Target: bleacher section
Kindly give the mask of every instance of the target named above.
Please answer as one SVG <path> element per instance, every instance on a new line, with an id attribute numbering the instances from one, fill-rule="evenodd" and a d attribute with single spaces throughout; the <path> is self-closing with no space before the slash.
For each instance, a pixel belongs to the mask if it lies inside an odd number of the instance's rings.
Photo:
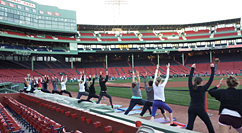
<path id="1" fill-rule="evenodd" d="M 163 36 L 178 36 L 180 35 L 176 32 L 161 32 L 159 33 Z"/>
<path id="2" fill-rule="evenodd" d="M 210 35 L 202 35 L 198 36 L 186 36 L 187 41 L 188 40 L 193 39 L 201 39 L 210 38 Z"/>
<path id="3" fill-rule="evenodd" d="M 185 35 L 189 35 L 200 34 L 209 34 L 210 30 L 208 29 L 204 30 L 193 31 L 193 30 L 188 31 L 184 31 Z"/>
<path id="4" fill-rule="evenodd" d="M 216 33 L 214 34 L 214 38 L 219 37 L 233 36 L 237 36 L 239 34 L 236 32 L 230 32 L 228 33 Z"/>
<path id="5" fill-rule="evenodd" d="M 118 41 L 118 38 L 100 38 L 101 41 Z"/>
<path id="6" fill-rule="evenodd" d="M 126 38 L 122 37 L 121 40 L 122 41 L 140 41 L 140 39 L 138 37 L 134 38 Z"/>
<path id="7" fill-rule="evenodd" d="M 232 27 L 228 27 L 218 28 L 217 27 L 216 32 L 221 32 L 234 31 L 236 30 L 234 26 Z"/>

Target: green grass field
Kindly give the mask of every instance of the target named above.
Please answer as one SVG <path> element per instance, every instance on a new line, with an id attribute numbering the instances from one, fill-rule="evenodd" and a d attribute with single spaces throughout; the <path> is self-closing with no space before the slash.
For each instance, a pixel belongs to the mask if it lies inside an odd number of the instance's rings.
<path id="1" fill-rule="evenodd" d="M 165 93 L 166 103 L 174 104 L 178 105 L 189 106 L 190 100 L 190 98 L 189 91 L 171 91 L 165 90 Z M 130 88 L 111 87 L 107 87 L 108 91 L 108 92 L 111 96 L 115 96 L 125 98 L 131 98 L 132 94 Z M 207 97 L 208 109 L 211 109 L 218 110 L 219 108 L 220 103 L 213 98 L 208 94 Z M 67 83 L 66 86 L 67 86 L 67 90 L 71 92 L 78 92 L 78 83 L 76 82 L 72 83 Z M 171 78 L 172 80 L 167 81 L 170 82 L 175 82 L 182 81 L 186 81 L 189 79 L 185 78 Z M 188 88 L 186 87 L 170 87 L 164 89 L 179 90 L 188 90 Z M 131 80 L 119 80 L 115 81 L 111 81 L 109 82 L 122 83 L 131 83 Z M 142 95 L 143 99 L 146 99 L 146 94 L 145 90 L 142 90 Z M 96 89 L 96 93 L 99 94 L 100 92 L 100 88 L 101 87 L 97 86 L 94 88 Z M 224 89 L 227 87 L 225 86 L 221 86 L 220 88 Z M 208 80 L 208 78 L 203 78 L 204 80 Z M 218 79 L 218 80 L 222 78 L 215 78 L 215 80 Z M 60 85 L 57 86 L 60 88 Z M 143 80 L 140 81 L 143 82 Z M 210 88 L 212 88 L 211 86 Z"/>

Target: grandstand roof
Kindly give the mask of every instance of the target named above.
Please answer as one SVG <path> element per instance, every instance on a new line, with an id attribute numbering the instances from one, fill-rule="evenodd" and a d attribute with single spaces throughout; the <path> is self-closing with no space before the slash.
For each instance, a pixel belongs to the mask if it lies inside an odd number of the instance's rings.
<path id="1" fill-rule="evenodd" d="M 186 24 L 178 24 L 168 25 L 170 24 L 164 25 L 158 25 L 160 24 L 154 25 L 119 25 L 100 25 L 82 24 L 78 24 L 78 30 L 81 31 L 91 31 L 89 30 L 97 31 L 101 31 L 105 30 L 110 31 L 114 28 L 122 28 L 122 30 L 154 30 L 152 29 L 159 30 L 179 30 L 183 28 L 191 27 L 206 26 L 211 26 L 221 24 L 228 24 L 235 23 L 240 24 L 241 18 L 233 18 L 235 19 L 230 19 L 222 20 L 207 22 L 198 23 Z"/>

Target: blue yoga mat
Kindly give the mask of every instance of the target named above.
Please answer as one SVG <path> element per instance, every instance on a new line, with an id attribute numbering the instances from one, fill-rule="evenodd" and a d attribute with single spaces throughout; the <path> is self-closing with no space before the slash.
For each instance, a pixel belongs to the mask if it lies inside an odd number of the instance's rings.
<path id="1" fill-rule="evenodd" d="M 114 110 L 116 113 L 120 112 L 124 112 L 122 110 L 114 109 Z"/>
<path id="2" fill-rule="evenodd" d="M 163 116 L 162 118 L 158 118 L 154 119 L 154 122 L 163 123 L 167 123 L 171 121 L 169 120 L 165 120 Z M 176 119 L 177 118 L 173 117 L 173 121 L 176 121 Z M 167 118 L 169 118 L 168 116 Z"/>
<path id="3" fill-rule="evenodd" d="M 136 106 L 132 109 L 141 109 L 143 107 L 137 106 Z M 119 110 L 123 110 L 124 111 L 128 109 L 128 107 L 124 108 L 118 108 Z"/>

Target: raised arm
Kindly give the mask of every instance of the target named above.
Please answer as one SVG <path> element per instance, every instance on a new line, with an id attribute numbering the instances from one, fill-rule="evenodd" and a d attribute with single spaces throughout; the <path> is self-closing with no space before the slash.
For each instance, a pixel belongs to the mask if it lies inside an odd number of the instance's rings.
<path id="1" fill-rule="evenodd" d="M 164 86 L 165 86 L 169 78 L 169 71 L 170 63 L 168 63 L 167 68 L 166 78 L 165 79 L 163 83 L 161 84 Z"/>
<path id="2" fill-rule="evenodd" d="M 92 79 L 93 80 L 92 85 L 96 84 L 95 83 L 95 73 Z"/>
<path id="3" fill-rule="evenodd" d="M 63 76 L 62 74 L 61 81 L 62 83 L 63 77 Z"/>
<path id="4" fill-rule="evenodd" d="M 132 77 L 132 82 L 136 82 L 135 81 L 134 71 L 131 73 L 133 74 Z"/>
<path id="5" fill-rule="evenodd" d="M 84 85 L 86 80 L 86 75 L 84 75 L 84 79 L 82 83 L 80 84 L 83 85 Z"/>
<path id="6" fill-rule="evenodd" d="M 84 75 L 84 79 L 83 83 L 87 82 L 86 81 L 86 75 Z"/>
<path id="7" fill-rule="evenodd" d="M 147 85 L 146 80 L 147 76 L 147 72 L 145 73 L 144 82 L 144 86 L 146 89 Z"/>
<path id="8" fill-rule="evenodd" d="M 136 70 L 137 82 L 140 83 L 140 81 L 139 72 L 137 71 Z"/>
<path id="9" fill-rule="evenodd" d="M 208 82 L 204 85 L 206 90 L 208 89 L 212 82 L 214 78 L 214 64 L 212 64 L 214 63 L 210 64 L 211 70 L 211 74 Z"/>
<path id="10" fill-rule="evenodd" d="M 217 89 L 221 86 L 223 79 L 223 77 L 220 81 L 220 83 L 216 86 L 209 90 L 208 91 L 209 94 L 213 97 L 215 97 L 215 99 L 220 101 L 221 97 L 220 97 L 223 91 L 223 89 Z"/>
<path id="11" fill-rule="evenodd" d="M 159 67 L 159 64 L 157 64 L 157 68 L 155 72 L 154 80 L 153 84 L 155 84 L 155 80 L 156 80 Z"/>
<path id="12" fill-rule="evenodd" d="M 108 80 L 109 76 L 108 75 L 108 71 L 106 71 L 106 78 L 104 82 L 106 83 Z"/>
<path id="13" fill-rule="evenodd" d="M 191 68 L 188 81 L 188 85 L 189 89 L 193 88 L 192 85 L 193 87 L 192 82 L 193 75 L 196 65 L 194 63 L 191 67 Z"/>

